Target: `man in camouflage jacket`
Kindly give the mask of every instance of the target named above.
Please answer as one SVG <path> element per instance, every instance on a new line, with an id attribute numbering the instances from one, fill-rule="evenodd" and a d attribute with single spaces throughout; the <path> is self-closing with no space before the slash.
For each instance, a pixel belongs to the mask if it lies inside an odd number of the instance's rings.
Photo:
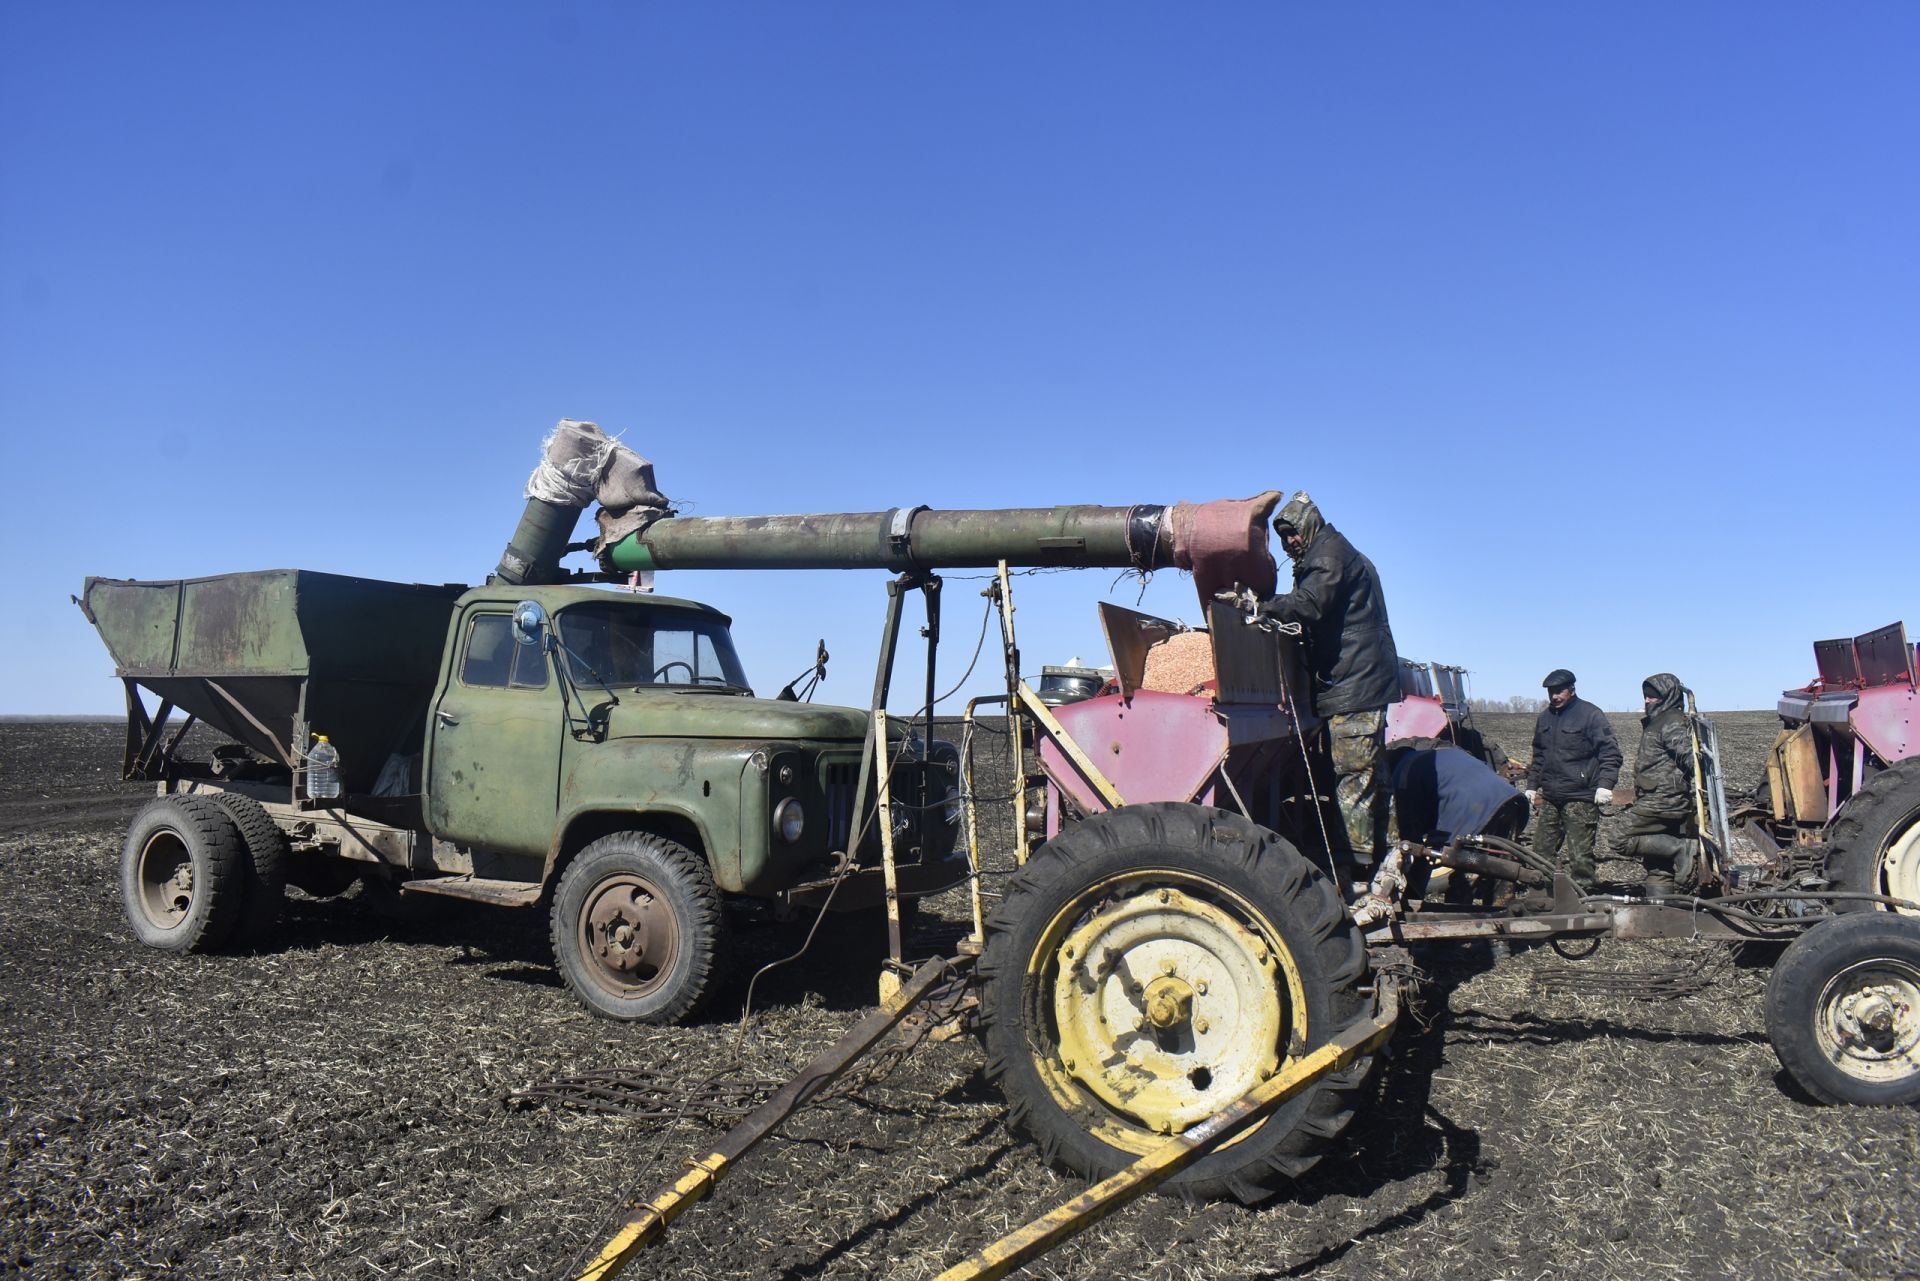
<path id="1" fill-rule="evenodd" d="M 1296 493 L 1275 515 L 1272 525 L 1293 565 L 1293 590 L 1267 599 L 1259 607 L 1263 615 L 1300 628 L 1313 681 L 1315 711 L 1326 720 L 1336 780 L 1335 798 L 1351 849 L 1364 860 L 1378 857 L 1388 842 L 1390 793 L 1381 774 L 1387 704 L 1399 698 L 1399 664 L 1379 577 L 1374 565 L 1325 519 L 1305 491 Z"/>
<path id="2" fill-rule="evenodd" d="M 1622 853 L 1640 858 L 1645 866 L 1645 893 L 1652 898 L 1674 893 L 1677 879 L 1688 880 L 1698 848 L 1694 779 L 1693 735 L 1684 704 L 1685 690 L 1678 678 L 1666 672 L 1648 677 L 1643 683 L 1643 700 L 1646 708 L 1634 776 L 1635 797 L 1623 839 Z"/>

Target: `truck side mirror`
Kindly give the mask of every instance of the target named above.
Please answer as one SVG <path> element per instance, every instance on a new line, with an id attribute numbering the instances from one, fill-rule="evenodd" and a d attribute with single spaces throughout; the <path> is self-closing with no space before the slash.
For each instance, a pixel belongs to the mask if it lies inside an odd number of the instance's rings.
<path id="1" fill-rule="evenodd" d="M 539 602 L 529 599 L 520 601 L 516 606 L 511 617 L 512 631 L 517 642 L 528 645 L 539 645 L 543 650 L 550 649 L 547 613 Z"/>

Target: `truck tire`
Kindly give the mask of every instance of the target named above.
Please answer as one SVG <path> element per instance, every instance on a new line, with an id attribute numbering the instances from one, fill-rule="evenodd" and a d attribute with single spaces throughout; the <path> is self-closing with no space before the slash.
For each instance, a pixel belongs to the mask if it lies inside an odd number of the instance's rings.
<path id="1" fill-rule="evenodd" d="M 1875 775 L 1844 805 L 1830 835 L 1829 875 L 1835 889 L 1880 894 L 1920 902 L 1920 757 L 1898 762 Z M 1836 911 L 1895 910 L 1871 902 L 1842 900 L 1835 903 Z"/>
<path id="2" fill-rule="evenodd" d="M 241 834 L 246 853 L 243 892 L 233 941 L 240 946 L 260 946 L 272 939 L 283 905 L 291 852 L 286 835 L 255 799 L 242 793 L 218 792 L 209 797 L 229 815 Z"/>
<path id="3" fill-rule="evenodd" d="M 723 918 L 721 898 L 705 861 L 677 843 L 649 833 L 626 830 L 603 837 L 584 847 L 563 872 L 553 901 L 550 938 L 558 970 L 568 986 L 594 1013 L 611 1019 L 665 1025 L 684 1022 L 696 1012 L 718 984 L 721 974 Z"/>
<path id="4" fill-rule="evenodd" d="M 244 896 L 245 846 L 239 830 L 225 809 L 202 797 L 168 794 L 149 803 L 132 819 L 119 861 L 122 905 L 138 939 L 150 947 L 179 952 L 208 952 L 218 949 L 232 934 Z"/>
<path id="5" fill-rule="evenodd" d="M 1828 1104 L 1897 1105 L 1920 1102 L 1920 922 L 1908 916 L 1883 913 L 1856 913 L 1817 924 L 1785 949 L 1769 981 L 1765 1003 L 1768 1037 L 1784 1070 L 1813 1097 Z"/>
<path id="6" fill-rule="evenodd" d="M 1191 804 L 1155 802 L 1095 815 L 1066 828 L 1014 876 L 990 920 L 979 970 L 987 1072 L 1006 1096 L 1011 1126 L 1034 1140 L 1047 1161 L 1090 1179 L 1109 1176 L 1175 1134 L 1203 1120 L 1274 1074 L 1286 1059 L 1306 1054 L 1366 1017 L 1369 1005 L 1360 989 L 1370 973 L 1364 943 L 1333 884 L 1285 839 L 1236 815 Z M 1255 1128 L 1177 1174 L 1168 1186 L 1190 1196 L 1258 1202 L 1310 1168 L 1348 1122 L 1371 1060 L 1319 1080 Z"/>

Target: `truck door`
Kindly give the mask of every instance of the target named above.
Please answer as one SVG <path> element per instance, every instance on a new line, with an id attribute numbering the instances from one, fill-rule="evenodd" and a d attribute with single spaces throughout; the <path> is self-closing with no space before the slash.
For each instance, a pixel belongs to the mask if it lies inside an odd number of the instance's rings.
<path id="1" fill-rule="evenodd" d="M 548 658 L 538 647 L 516 643 L 505 607 L 482 605 L 464 617 L 429 727 L 426 799 L 429 828 L 440 838 L 505 854 L 544 854 L 554 832 L 565 716 L 559 689 L 551 678 Z"/>

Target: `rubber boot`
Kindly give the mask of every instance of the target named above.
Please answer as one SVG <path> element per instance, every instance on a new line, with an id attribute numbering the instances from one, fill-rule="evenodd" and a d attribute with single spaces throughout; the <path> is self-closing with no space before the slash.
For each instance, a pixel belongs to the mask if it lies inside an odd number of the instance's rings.
<path id="1" fill-rule="evenodd" d="M 1687 838 L 1680 841 L 1681 848 L 1676 854 L 1673 867 L 1674 878 L 1678 885 L 1691 887 L 1695 882 L 1695 873 L 1702 847 L 1699 839 Z"/>
<path id="2" fill-rule="evenodd" d="M 1674 896 L 1677 891 L 1672 862 L 1647 856 L 1645 878 L 1641 893 L 1649 900 L 1658 900 Z"/>

